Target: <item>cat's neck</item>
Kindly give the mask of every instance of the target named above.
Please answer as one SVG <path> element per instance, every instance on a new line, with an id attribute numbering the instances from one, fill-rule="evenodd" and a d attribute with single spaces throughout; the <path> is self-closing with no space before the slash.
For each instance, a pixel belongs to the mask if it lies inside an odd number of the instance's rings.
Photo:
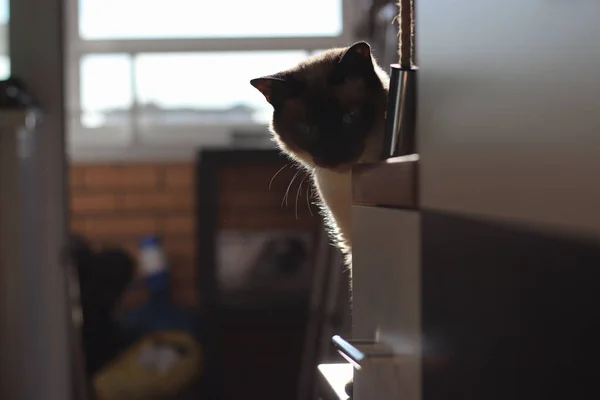
<path id="1" fill-rule="evenodd" d="M 351 247 L 352 217 L 352 186 L 351 171 L 342 172 L 338 172 L 322 168 L 317 168 L 313 170 L 314 184 L 325 207 L 326 224 L 333 230 L 339 243 L 337 243 L 344 253 L 347 253 Z"/>

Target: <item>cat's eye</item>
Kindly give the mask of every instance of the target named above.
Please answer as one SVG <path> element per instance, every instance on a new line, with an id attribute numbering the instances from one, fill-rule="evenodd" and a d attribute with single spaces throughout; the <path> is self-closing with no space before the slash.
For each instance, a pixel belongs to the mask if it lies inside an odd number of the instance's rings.
<path id="1" fill-rule="evenodd" d="M 299 124 L 298 127 L 298 132 L 303 135 L 310 135 L 311 131 L 311 127 L 309 125 L 305 124 Z"/>
<path id="2" fill-rule="evenodd" d="M 350 112 L 345 114 L 342 118 L 342 119 L 345 124 L 349 124 L 353 123 L 358 115 L 358 111 L 352 111 Z"/>

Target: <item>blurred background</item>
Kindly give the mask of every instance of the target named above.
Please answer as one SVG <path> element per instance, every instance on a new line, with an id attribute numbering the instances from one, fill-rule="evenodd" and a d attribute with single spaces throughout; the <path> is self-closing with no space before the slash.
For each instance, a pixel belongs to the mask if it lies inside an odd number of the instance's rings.
<path id="1" fill-rule="evenodd" d="M 332 47 L 345 46 L 357 40 L 368 40 L 383 67 L 397 60 L 397 7 L 392 1 L 338 0 L 275 1 L 123 0 L 63 0 L 65 130 L 68 163 L 68 243 L 65 254 L 71 265 L 81 313 L 73 341 L 74 357 L 82 362 L 87 396 L 103 399 L 172 399 L 313 398 L 320 397 L 316 364 L 338 360 L 329 347 L 331 335 L 349 330 L 348 275 L 324 233 L 309 180 L 275 151 L 266 131 L 272 109 L 248 80 L 289 68 L 306 57 Z M 10 0 L 0 0 L 0 80 L 12 78 L 9 54 Z M 14 82 L 9 79 L 4 90 L 9 93 Z"/>
<path id="2" fill-rule="evenodd" d="M 354 372 L 331 348 L 332 335 L 362 340 L 365 357 L 387 360 L 356 375 L 356 399 L 434 399 L 598 399 L 599 276 L 600 186 L 598 163 L 600 144 L 599 2 L 460 0 L 423 1 L 416 14 L 418 71 L 417 155 L 354 168 L 354 222 L 352 322 L 349 317 L 348 275 L 324 231 L 307 177 L 282 157 L 269 140 L 267 126 L 269 107 L 248 80 L 287 68 L 313 53 L 367 39 L 384 69 L 397 60 L 397 5 L 388 1 L 346 0 L 267 1 L 139 0 L 0 0 L 0 400 L 258 399 L 347 399 L 344 386 Z M 339 342 L 348 356 L 363 353 Z"/>

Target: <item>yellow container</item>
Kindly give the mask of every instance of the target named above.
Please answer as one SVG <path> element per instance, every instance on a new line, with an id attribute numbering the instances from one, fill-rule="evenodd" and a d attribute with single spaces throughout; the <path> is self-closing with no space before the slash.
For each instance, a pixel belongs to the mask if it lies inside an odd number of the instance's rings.
<path id="1" fill-rule="evenodd" d="M 196 340 L 186 332 L 176 331 L 167 331 L 154 333 L 143 338 L 123 353 L 119 357 L 96 374 L 93 381 L 93 385 L 99 400 L 150 400 L 171 398 L 193 383 L 201 375 L 201 349 Z"/>

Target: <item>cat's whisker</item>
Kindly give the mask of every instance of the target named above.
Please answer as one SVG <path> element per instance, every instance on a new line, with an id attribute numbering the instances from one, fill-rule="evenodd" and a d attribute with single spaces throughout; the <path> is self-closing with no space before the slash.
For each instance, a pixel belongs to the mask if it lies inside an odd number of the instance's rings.
<path id="1" fill-rule="evenodd" d="M 307 189 L 306 190 L 306 200 L 308 209 L 311 216 L 315 216 L 314 215 L 311 208 L 311 203 L 309 197 L 309 192 L 313 191 L 312 190 L 312 186 L 309 182 Z M 311 195 L 313 194 L 311 193 L 310 193 Z"/>
<path id="2" fill-rule="evenodd" d="M 274 174 L 269 183 L 268 189 L 271 190 L 271 187 L 274 180 L 281 171 L 289 165 L 289 164 L 290 163 L 286 164 L 282 167 Z"/>
<path id="3" fill-rule="evenodd" d="M 306 190 L 307 207 L 311 215 L 323 217 L 323 221 L 333 241 L 346 256 L 346 262 L 350 265 L 352 219 L 351 210 L 352 198 L 351 175 L 343 168 L 336 168 L 340 160 L 354 158 L 367 159 L 378 152 L 379 140 L 371 141 L 370 137 L 384 137 L 386 102 L 389 92 L 388 85 L 389 77 L 372 56 L 369 44 L 365 42 L 357 42 L 351 46 L 327 50 L 319 57 L 310 58 L 274 75 L 262 76 L 251 80 L 250 84 L 259 91 L 273 108 L 272 120 L 269 129 L 272 134 L 272 139 L 291 164 L 299 169 L 289 181 L 281 202 L 281 207 L 288 207 L 290 191 L 297 179 L 301 180 L 296 189 L 295 218 L 306 214 L 297 203 L 302 200 L 302 190 Z M 366 89 L 350 105 L 340 93 L 352 89 L 357 82 Z M 343 145 L 335 146 L 331 142 L 331 132 L 338 132 Z M 275 179 L 288 164 L 275 173 L 268 184 L 271 189 Z M 338 78 L 333 86 L 329 84 L 329 77 L 334 75 Z M 350 71 L 352 75 L 352 81 L 344 80 Z M 316 208 L 314 214 L 312 210 L 312 200 Z M 287 171 L 283 180 L 290 178 Z M 307 83 L 298 86 L 298 80 Z M 329 105 L 324 109 L 320 106 L 325 103 Z M 358 149 L 362 149 L 360 154 L 354 154 Z M 306 175 L 310 175 L 306 185 Z"/>
<path id="4" fill-rule="evenodd" d="M 281 206 L 283 207 L 284 201 L 287 208 L 288 204 L 288 197 L 289 191 L 294 181 L 298 175 L 301 171 L 300 170 L 296 172 L 292 178 L 288 186 L 284 195 L 284 197 L 282 200 Z"/>
<path id="5" fill-rule="evenodd" d="M 307 176 L 306 173 L 300 182 L 300 183 L 297 190 L 296 198 L 295 211 L 295 216 L 297 220 L 298 218 L 298 201 L 302 186 Z"/>

